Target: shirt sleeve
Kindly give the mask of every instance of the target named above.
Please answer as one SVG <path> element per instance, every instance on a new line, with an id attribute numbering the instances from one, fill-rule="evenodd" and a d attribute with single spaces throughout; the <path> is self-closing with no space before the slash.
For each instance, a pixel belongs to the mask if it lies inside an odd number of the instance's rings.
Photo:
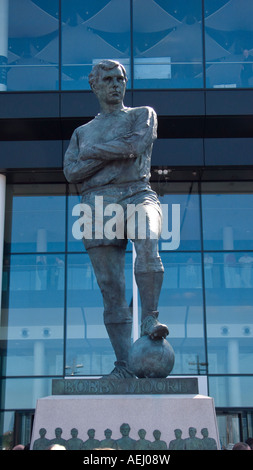
<path id="1" fill-rule="evenodd" d="M 67 150 L 65 154 L 64 159 L 63 171 L 66 178 L 68 182 L 73 183 L 77 183 L 81 182 L 90 177 L 98 171 L 104 167 L 105 163 L 100 159 L 99 161 L 94 159 L 88 158 L 84 160 L 80 158 L 79 151 L 79 143 L 77 130 L 75 130 L 72 136 Z"/>

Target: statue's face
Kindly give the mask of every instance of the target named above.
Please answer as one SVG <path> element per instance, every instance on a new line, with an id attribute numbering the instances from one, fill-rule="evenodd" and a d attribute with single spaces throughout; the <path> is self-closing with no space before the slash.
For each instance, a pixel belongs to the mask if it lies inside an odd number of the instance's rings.
<path id="1" fill-rule="evenodd" d="M 159 440 L 161 435 L 161 432 L 159 430 L 155 430 L 153 433 L 154 438 L 157 440 Z"/>
<path id="2" fill-rule="evenodd" d="M 96 82 L 93 87 L 95 93 L 96 93 L 98 100 L 102 103 L 110 105 L 111 104 L 117 104 L 122 102 L 124 98 L 126 87 L 126 81 L 122 70 L 120 67 L 116 67 L 110 70 L 101 70 L 98 78 Z"/>
<path id="3" fill-rule="evenodd" d="M 46 429 L 45 428 L 41 428 L 39 431 L 39 433 L 41 437 L 45 437 L 46 433 Z"/>
<path id="4" fill-rule="evenodd" d="M 130 427 L 126 424 L 126 425 L 121 426 L 120 430 L 122 434 L 122 436 L 128 436 L 128 435 L 130 431 Z"/>
<path id="5" fill-rule="evenodd" d="M 72 437 L 75 438 L 76 438 L 78 434 L 78 430 L 76 429 L 72 429 L 71 432 Z"/>
<path id="6" fill-rule="evenodd" d="M 207 428 L 203 428 L 201 431 L 201 432 L 203 436 L 203 437 L 207 437 L 208 436 L 208 432 Z"/>
<path id="7" fill-rule="evenodd" d="M 93 429 L 89 429 L 87 433 L 90 438 L 94 438 L 95 434 L 95 430 Z"/>
<path id="8" fill-rule="evenodd" d="M 189 436 L 191 437 L 195 437 L 196 433 L 196 429 L 194 428 L 189 428 Z"/>
<path id="9" fill-rule="evenodd" d="M 62 433 L 62 429 L 61 428 L 57 428 L 56 427 L 55 432 L 56 437 L 60 437 Z"/>
<path id="10" fill-rule="evenodd" d="M 143 439 L 145 438 L 146 432 L 144 429 L 140 429 L 138 433 L 140 438 Z"/>

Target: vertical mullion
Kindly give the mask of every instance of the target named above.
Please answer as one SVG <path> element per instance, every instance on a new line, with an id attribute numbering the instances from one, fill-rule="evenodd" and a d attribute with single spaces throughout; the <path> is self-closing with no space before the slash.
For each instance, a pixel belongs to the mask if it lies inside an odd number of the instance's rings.
<path id="1" fill-rule="evenodd" d="M 208 376 L 208 357 L 207 338 L 207 324 L 206 305 L 205 284 L 205 280 L 204 259 L 204 251 L 203 230 L 203 220 L 202 213 L 203 215 L 202 206 L 202 194 L 201 190 L 202 190 L 201 182 L 198 183 L 199 202 L 200 218 L 201 240 L 201 254 L 202 276 L 202 280 L 203 302 L 203 324 L 204 330 L 205 352 L 206 372 Z"/>
<path id="2" fill-rule="evenodd" d="M 133 0 L 130 0 L 130 61 L 131 79 L 131 88 L 133 91 L 134 85 L 134 57 L 133 36 Z"/>
<path id="3" fill-rule="evenodd" d="M 61 82 L 62 70 L 61 57 L 62 39 L 62 13 L 61 4 L 61 0 L 59 0 L 59 5 L 58 3 L 59 9 L 59 38 L 58 45 L 59 49 L 58 54 L 58 67 L 59 73 L 58 71 L 59 87 L 59 91 L 61 91 Z"/>
<path id="4" fill-rule="evenodd" d="M 202 63 L 203 71 L 203 86 L 205 90 L 206 88 L 206 60 L 205 41 L 205 0 L 202 0 L 202 46 L 203 50 L 202 53 L 202 57 L 203 65 Z"/>

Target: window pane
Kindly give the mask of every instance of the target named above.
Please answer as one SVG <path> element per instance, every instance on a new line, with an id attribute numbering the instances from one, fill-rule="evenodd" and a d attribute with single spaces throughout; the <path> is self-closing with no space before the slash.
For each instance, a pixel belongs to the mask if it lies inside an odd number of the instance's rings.
<path id="1" fill-rule="evenodd" d="M 253 256 L 249 257 L 246 253 L 230 253 L 221 254 L 213 253 L 208 253 L 208 260 L 205 264 L 206 302 L 207 333 L 208 341 L 209 372 L 222 374 L 253 373 L 253 354 L 252 350 L 253 319 L 252 270 Z"/>
<path id="2" fill-rule="evenodd" d="M 165 0 L 133 0 L 133 29 L 134 59 L 134 88 L 191 88 L 203 86 L 202 67 L 202 17 L 201 0 L 187 1 L 189 0 L 174 0 L 169 2 Z"/>
<path id="3" fill-rule="evenodd" d="M 43 378 L 33 378 L 35 379 L 27 378 L 10 378 L 2 381 L 3 396 L 1 406 L 6 409 L 31 409 L 36 408 L 37 399 L 52 395 L 52 378 L 47 379 Z"/>
<path id="4" fill-rule="evenodd" d="M 68 255 L 68 278 L 67 305 L 67 336 L 66 359 L 66 375 L 98 375 L 107 374 L 113 369 L 115 358 L 113 350 L 104 325 L 103 316 L 103 305 L 102 296 L 93 270 L 87 253 L 82 254 Z M 129 305 L 131 305 L 132 299 L 132 253 L 126 253 L 126 266 L 125 270 L 126 282 L 126 298 Z"/>
<path id="5" fill-rule="evenodd" d="M 68 224 L 67 231 L 68 247 L 68 251 L 81 251 L 79 252 L 85 251 L 85 246 L 84 248 L 83 240 L 78 238 L 75 229 L 75 225 L 76 221 L 79 225 L 78 221 L 80 217 L 80 208 L 78 211 L 75 210 L 81 202 L 81 196 L 77 194 L 77 190 L 75 185 L 69 184 L 68 206 L 68 210 L 67 212 L 68 216 L 67 223 Z M 75 215 L 77 211 L 78 215 Z M 78 228 L 80 227 L 78 224 Z M 79 231 L 81 231 L 81 227 L 80 229 Z"/>
<path id="6" fill-rule="evenodd" d="M 129 0 L 94 0 L 62 0 L 62 89 L 80 89 L 90 89 L 88 81 L 88 76 L 91 70 L 93 64 L 102 59 L 112 59 L 120 61 L 125 67 L 127 71 L 128 78 L 130 78 L 130 4 Z M 88 47 L 84 46 L 88 43 Z"/>
<path id="7" fill-rule="evenodd" d="M 6 357 L 2 375 L 49 375 L 62 374 L 63 368 L 63 344 L 64 322 L 64 257 L 56 255 L 37 256 L 33 255 L 12 255 L 10 260 L 6 259 L 3 280 L 3 295 L 1 324 L 2 328 L 2 346 Z"/>
<path id="8" fill-rule="evenodd" d="M 201 269 L 201 258 L 200 254 L 192 253 L 171 253 L 162 252 L 161 255 L 165 270 L 164 279 L 159 305 L 159 320 L 167 324 L 171 335 L 167 338 L 175 352 L 175 363 L 172 374 L 191 374 L 206 373 L 205 362 L 206 364 L 205 355 L 203 316 L 202 280 Z"/>
<path id="9" fill-rule="evenodd" d="M 253 381 L 253 377 L 238 376 L 236 377 L 209 377 L 209 395 L 213 397 L 215 402 L 215 407 L 248 407 L 252 408 L 252 397 Z"/>
<path id="10" fill-rule="evenodd" d="M 253 250 L 253 187 L 252 183 L 242 182 L 231 182 L 229 183 L 207 183 L 203 184 L 202 189 L 203 193 L 202 198 L 204 248 L 208 250 Z"/>
<path id="11" fill-rule="evenodd" d="M 200 227 L 200 211 L 198 189 L 197 184 L 191 183 L 152 183 L 152 187 L 157 193 L 162 206 L 163 216 L 163 228 L 159 246 L 160 250 L 201 250 Z"/>
<path id="12" fill-rule="evenodd" d="M 221 88 L 234 87 L 253 87 L 253 57 L 252 53 L 253 45 L 253 25 L 251 20 L 253 13 L 253 6 L 251 0 L 243 0 L 239 1 L 235 0 L 205 0 L 205 37 L 206 59 L 206 81 L 207 87 Z"/>
<path id="13" fill-rule="evenodd" d="M 9 10 L 4 7 L 8 2 L 1 2 L 1 6 L 0 17 L 2 13 L 3 33 L 7 35 L 9 30 L 9 38 L 3 38 L 3 44 L 6 44 L 6 51 L 1 52 L 2 73 L 0 73 L 2 85 L 0 89 L 11 91 L 52 90 L 58 89 L 59 85 L 59 74 L 58 70 L 59 54 L 59 42 L 58 33 L 59 23 L 58 0 L 36 0 L 32 1 L 20 0 L 9 0 Z"/>
<path id="14" fill-rule="evenodd" d="M 65 251 L 65 229 L 66 207 L 65 185 L 46 185 L 40 184 L 22 185 L 7 186 L 6 222 L 5 239 L 5 249 L 12 252 L 34 252 Z"/>

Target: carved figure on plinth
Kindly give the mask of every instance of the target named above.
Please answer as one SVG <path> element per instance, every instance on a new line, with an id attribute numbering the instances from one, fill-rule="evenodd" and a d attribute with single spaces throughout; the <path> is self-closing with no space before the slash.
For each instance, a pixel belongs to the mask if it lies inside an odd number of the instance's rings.
<path id="1" fill-rule="evenodd" d="M 120 427 L 120 431 L 122 435 L 122 437 L 116 441 L 117 443 L 118 449 L 125 450 L 132 450 L 136 447 L 135 446 L 136 441 L 129 436 L 130 431 L 131 429 L 128 423 L 123 423 Z"/>
<path id="2" fill-rule="evenodd" d="M 78 435 L 78 431 L 76 428 L 72 428 L 71 431 L 71 435 L 72 437 L 68 440 L 67 441 L 67 449 L 70 450 L 80 450 L 83 443 L 83 440 L 77 437 Z"/>

